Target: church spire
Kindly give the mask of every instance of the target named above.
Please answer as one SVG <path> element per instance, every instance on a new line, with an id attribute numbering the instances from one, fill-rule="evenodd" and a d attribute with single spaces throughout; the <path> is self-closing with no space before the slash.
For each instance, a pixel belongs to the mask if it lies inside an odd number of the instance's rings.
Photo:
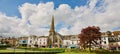
<path id="1" fill-rule="evenodd" d="M 50 32 L 54 32 L 54 16 L 52 16 L 52 19 L 50 28 Z"/>

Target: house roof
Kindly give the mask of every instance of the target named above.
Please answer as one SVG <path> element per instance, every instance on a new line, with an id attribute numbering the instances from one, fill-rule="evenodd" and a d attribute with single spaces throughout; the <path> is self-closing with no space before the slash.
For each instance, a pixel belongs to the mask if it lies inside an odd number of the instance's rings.
<path id="1" fill-rule="evenodd" d="M 111 32 L 112 34 L 111 35 L 107 35 L 107 32 L 102 32 L 102 36 L 116 36 L 120 35 L 120 31 L 115 31 Z"/>
<path id="2" fill-rule="evenodd" d="M 18 40 L 27 40 L 29 38 L 27 37 L 19 37 Z"/>
<path id="3" fill-rule="evenodd" d="M 39 36 L 38 38 L 44 37 L 42 38 L 47 38 L 49 36 Z"/>
<path id="4" fill-rule="evenodd" d="M 120 31 L 115 31 L 114 30 L 113 35 L 116 36 L 120 35 Z"/>

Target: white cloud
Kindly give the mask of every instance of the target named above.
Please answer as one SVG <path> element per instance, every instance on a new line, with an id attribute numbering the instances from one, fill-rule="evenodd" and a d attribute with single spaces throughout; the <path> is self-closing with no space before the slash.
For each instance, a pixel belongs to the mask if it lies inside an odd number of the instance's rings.
<path id="1" fill-rule="evenodd" d="M 120 6 L 119 8 L 120 4 L 120 1 L 118 0 L 102 0 L 102 3 L 100 3 L 100 6 L 96 6 L 96 3 L 98 3 L 98 0 L 90 0 L 88 1 L 89 3 L 83 6 L 76 6 L 73 10 L 69 5 L 65 4 L 61 4 L 58 8 L 54 9 L 54 4 L 53 2 L 41 3 L 37 4 L 39 5 L 34 4 L 26 3 L 21 6 L 19 6 L 19 10 L 21 14 L 22 18 L 23 19 L 20 19 L 16 17 L 11 17 L 4 15 L 6 14 L 1 13 L 0 16 L 0 24 L 1 28 L 0 26 L 1 31 L 0 32 L 14 32 L 12 33 L 16 32 L 17 33 L 26 35 L 31 34 L 35 34 L 40 36 L 43 35 L 48 35 L 49 31 L 49 28 L 45 28 L 43 27 L 48 27 L 50 24 L 52 15 L 56 16 L 55 17 L 55 25 L 59 24 L 61 22 L 65 23 L 62 25 L 64 25 L 61 29 L 60 28 L 58 32 L 64 35 L 67 34 L 76 34 L 80 33 L 80 31 L 81 29 L 86 27 L 89 26 L 94 26 L 92 25 L 98 26 L 100 27 L 102 31 L 104 31 L 111 30 L 120 26 L 120 22 L 119 24 L 120 18 L 119 19 L 120 15 Z M 72 26 L 69 28 L 67 27 Z"/>
<path id="2" fill-rule="evenodd" d="M 20 19 L 16 17 L 9 17 L 2 13 L 0 13 L 0 33 L 3 33 L 7 35 L 7 33 L 18 33 L 16 32 L 21 31 L 16 29 L 19 29 L 18 26 L 19 23 L 20 25 Z M 19 34 L 21 34 L 20 32 Z M 18 34 L 16 34 L 16 35 L 17 35 Z"/>

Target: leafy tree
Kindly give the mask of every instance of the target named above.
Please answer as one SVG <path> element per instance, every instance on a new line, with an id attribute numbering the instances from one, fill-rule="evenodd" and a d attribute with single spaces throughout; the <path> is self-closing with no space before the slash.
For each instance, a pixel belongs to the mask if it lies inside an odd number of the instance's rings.
<path id="1" fill-rule="evenodd" d="M 108 31 L 106 32 L 108 36 L 111 36 L 112 34 L 112 32 L 110 31 Z"/>
<path id="2" fill-rule="evenodd" d="M 100 28 L 99 27 L 91 26 L 92 27 L 88 26 L 87 28 L 82 29 L 80 35 L 79 33 L 80 42 L 80 46 L 84 49 L 87 47 L 89 47 L 90 53 L 91 51 L 91 46 L 95 46 L 95 45 L 99 44 L 100 40 L 99 42 L 97 41 L 101 39 L 101 35 Z"/>

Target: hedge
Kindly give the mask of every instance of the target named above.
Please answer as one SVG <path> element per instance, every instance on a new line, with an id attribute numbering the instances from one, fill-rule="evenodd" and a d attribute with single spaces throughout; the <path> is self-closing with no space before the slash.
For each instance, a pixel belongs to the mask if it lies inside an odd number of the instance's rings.
<path id="1" fill-rule="evenodd" d="M 0 49 L 5 49 L 11 46 L 9 45 L 0 45 Z"/>

